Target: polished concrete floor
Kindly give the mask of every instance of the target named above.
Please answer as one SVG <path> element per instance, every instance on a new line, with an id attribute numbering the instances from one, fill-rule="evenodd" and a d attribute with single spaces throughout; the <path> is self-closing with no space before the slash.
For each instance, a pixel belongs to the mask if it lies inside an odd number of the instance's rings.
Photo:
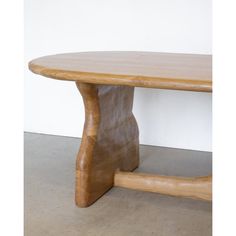
<path id="1" fill-rule="evenodd" d="M 75 158 L 80 143 L 80 139 L 67 137 L 46 135 L 29 133 L 25 133 L 25 236 L 147 236 L 151 235 L 164 236 L 210 236 L 212 233 L 212 214 L 211 203 L 188 199 L 178 198 L 151 193 L 142 192 L 119 188 L 113 188 L 89 208 L 77 208 L 74 203 L 74 190 Z M 181 175 L 185 176 L 204 175 L 211 173 L 211 153 L 150 146 L 144 146 L 140 146 L 141 161 L 140 168 L 136 171 L 142 171 L 170 175 Z"/>

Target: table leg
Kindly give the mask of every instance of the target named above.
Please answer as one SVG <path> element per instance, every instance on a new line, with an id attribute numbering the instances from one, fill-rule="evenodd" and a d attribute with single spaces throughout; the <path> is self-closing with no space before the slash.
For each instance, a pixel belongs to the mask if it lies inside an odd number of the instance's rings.
<path id="1" fill-rule="evenodd" d="M 114 176 L 117 169 L 127 171 L 131 171 L 138 167 L 139 163 L 139 135 L 137 123 L 132 112 L 134 88 L 126 86 L 111 86 L 87 84 L 77 82 L 76 84 L 83 98 L 85 110 L 85 121 L 82 140 L 76 163 L 76 189 L 75 200 L 78 207 L 87 207 L 93 203 L 114 185 Z"/>

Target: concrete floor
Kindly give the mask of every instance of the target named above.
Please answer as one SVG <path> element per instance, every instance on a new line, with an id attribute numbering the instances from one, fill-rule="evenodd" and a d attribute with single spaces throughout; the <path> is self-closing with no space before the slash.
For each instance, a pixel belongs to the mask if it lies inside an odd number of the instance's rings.
<path id="1" fill-rule="evenodd" d="M 142 192 L 119 188 L 113 188 L 89 208 L 77 208 L 74 203 L 74 190 L 75 158 L 80 143 L 80 139 L 73 138 L 29 133 L 25 133 L 25 236 L 139 236 L 143 235 L 172 236 L 210 236 L 212 233 L 212 214 L 211 203 L 187 199 L 171 197 L 152 193 Z M 138 171 L 142 171 L 170 175 L 181 175 L 185 176 L 204 175 L 211 173 L 211 153 L 150 146 L 144 146 L 140 146 L 141 164 Z"/>

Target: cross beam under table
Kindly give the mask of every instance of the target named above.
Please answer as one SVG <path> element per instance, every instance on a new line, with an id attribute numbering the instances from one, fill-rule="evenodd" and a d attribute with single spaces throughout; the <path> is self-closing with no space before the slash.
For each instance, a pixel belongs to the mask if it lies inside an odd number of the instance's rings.
<path id="1" fill-rule="evenodd" d="M 186 197 L 203 200 L 212 201 L 212 176 L 192 177 L 184 177 L 168 176 L 140 173 L 117 171 L 114 177 L 114 186 L 122 187 L 131 189 L 157 193 L 164 194 L 181 197 Z"/>

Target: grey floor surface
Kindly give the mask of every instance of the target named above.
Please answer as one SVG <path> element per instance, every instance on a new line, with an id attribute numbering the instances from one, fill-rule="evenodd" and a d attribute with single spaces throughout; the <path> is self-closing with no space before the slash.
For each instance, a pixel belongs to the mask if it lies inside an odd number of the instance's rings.
<path id="1" fill-rule="evenodd" d="M 130 190 L 119 188 L 113 188 L 89 208 L 77 208 L 74 203 L 74 190 L 75 158 L 80 143 L 80 139 L 67 137 L 46 135 L 29 133 L 25 133 L 25 236 L 147 236 L 151 235 L 164 236 L 208 236 L 212 235 L 212 212 L 211 203 L 182 198 L 178 198 L 151 193 Z M 160 174 L 189 176 L 204 175 L 211 173 L 211 164 L 212 160 L 211 153 L 207 152 L 203 152 L 141 145 L 140 150 L 141 157 L 140 168 L 136 171 L 141 171 Z"/>

